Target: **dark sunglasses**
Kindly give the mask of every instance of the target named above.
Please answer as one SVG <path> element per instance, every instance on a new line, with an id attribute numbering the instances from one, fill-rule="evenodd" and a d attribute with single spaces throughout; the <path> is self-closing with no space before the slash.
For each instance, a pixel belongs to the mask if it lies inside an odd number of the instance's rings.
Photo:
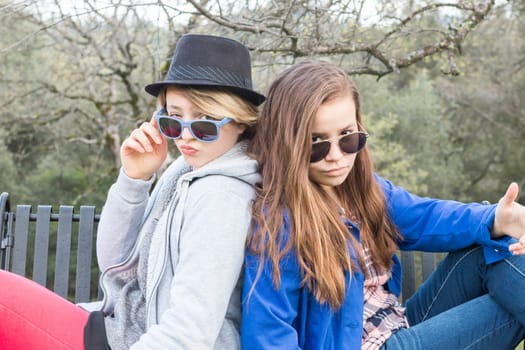
<path id="1" fill-rule="evenodd" d="M 217 140 L 219 136 L 219 131 L 221 127 L 232 121 L 232 118 L 226 117 L 219 121 L 207 120 L 199 120 L 185 121 L 180 118 L 167 115 L 166 109 L 161 109 L 155 116 L 159 130 L 166 137 L 170 139 L 176 139 L 180 138 L 183 132 L 184 128 L 188 128 L 192 136 L 199 141 L 208 142 L 212 142 Z"/>
<path id="2" fill-rule="evenodd" d="M 367 133 L 363 131 L 357 131 L 349 134 L 343 135 L 338 139 L 338 144 L 342 152 L 349 154 L 357 153 L 364 148 L 368 137 Z M 326 157 L 330 151 L 332 141 L 326 140 L 318 142 L 314 142 L 312 145 L 310 160 L 312 163 L 320 161 Z"/>

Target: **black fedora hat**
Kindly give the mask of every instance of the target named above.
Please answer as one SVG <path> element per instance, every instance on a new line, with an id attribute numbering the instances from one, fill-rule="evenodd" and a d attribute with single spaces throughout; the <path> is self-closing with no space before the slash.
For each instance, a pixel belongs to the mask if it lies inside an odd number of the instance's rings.
<path id="1" fill-rule="evenodd" d="M 144 86 L 147 93 L 157 97 L 161 89 L 168 85 L 174 85 L 204 87 L 215 87 L 227 90 L 256 105 L 260 105 L 265 100 L 264 96 L 253 90 L 251 75 L 251 61 L 248 49 L 242 44 L 232 39 L 216 36 L 193 34 L 187 34 L 182 36 L 177 44 L 167 75 L 163 81 Z"/>

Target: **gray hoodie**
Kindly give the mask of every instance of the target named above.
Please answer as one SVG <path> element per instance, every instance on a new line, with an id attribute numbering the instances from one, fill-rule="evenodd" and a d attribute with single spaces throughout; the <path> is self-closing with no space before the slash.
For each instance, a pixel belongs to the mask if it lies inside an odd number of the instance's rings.
<path id="1" fill-rule="evenodd" d="M 240 349 L 239 332 L 242 280 L 241 275 L 246 237 L 251 227 L 251 207 L 254 197 L 253 185 L 260 181 L 256 162 L 245 155 L 245 144 L 241 142 L 220 157 L 193 172 L 181 156 L 166 170 L 149 197 L 149 190 L 153 181 L 132 180 L 122 172 L 117 181 L 111 188 L 99 223 L 97 241 L 97 255 L 100 268 L 104 271 L 101 277 L 101 284 L 104 294 L 102 309 L 106 315 L 111 315 L 118 300 L 119 289 L 125 283 L 137 278 L 138 263 L 144 232 L 151 231 L 145 288 L 145 327 L 146 331 L 130 349 Z"/>

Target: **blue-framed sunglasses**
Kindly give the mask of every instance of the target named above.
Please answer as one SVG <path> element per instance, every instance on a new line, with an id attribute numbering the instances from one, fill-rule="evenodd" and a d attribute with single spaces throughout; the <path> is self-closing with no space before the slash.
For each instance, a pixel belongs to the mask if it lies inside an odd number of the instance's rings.
<path id="1" fill-rule="evenodd" d="M 163 108 L 157 112 L 156 116 L 155 116 L 159 130 L 166 137 L 170 139 L 176 139 L 180 138 L 183 132 L 184 128 L 188 128 L 192 136 L 199 141 L 208 142 L 212 142 L 217 140 L 219 136 L 219 131 L 221 127 L 232 121 L 232 118 L 226 117 L 219 121 L 207 120 L 199 120 L 185 121 L 180 118 L 167 115 L 167 111 Z"/>

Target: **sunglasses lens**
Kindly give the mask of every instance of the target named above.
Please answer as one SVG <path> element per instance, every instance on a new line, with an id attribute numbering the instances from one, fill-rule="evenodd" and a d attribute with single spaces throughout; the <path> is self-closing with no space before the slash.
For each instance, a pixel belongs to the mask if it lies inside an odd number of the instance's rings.
<path id="1" fill-rule="evenodd" d="M 339 145 L 342 151 L 349 154 L 357 153 L 365 146 L 367 138 L 365 133 L 357 132 L 359 133 L 354 133 L 347 135 L 343 137 L 339 140 Z"/>
<path id="2" fill-rule="evenodd" d="M 204 141 L 213 141 L 217 139 L 218 135 L 218 127 L 214 123 L 207 121 L 195 121 L 190 124 L 192 135 L 197 139 Z M 158 123 L 160 131 L 167 137 L 175 139 L 180 137 L 183 129 L 182 124 L 179 120 L 169 117 L 160 116 L 158 119 Z"/>
<path id="3" fill-rule="evenodd" d="M 176 138 L 180 137 L 182 128 L 181 123 L 177 120 L 172 118 L 164 117 L 160 117 L 158 120 L 159 128 L 162 133 L 166 136 L 172 138 Z"/>
<path id="4" fill-rule="evenodd" d="M 212 141 L 218 138 L 218 130 L 217 126 L 213 123 L 208 121 L 196 121 L 191 124 L 191 129 L 194 136 L 198 139 L 205 141 Z"/>
<path id="5" fill-rule="evenodd" d="M 310 161 L 311 163 L 317 162 L 321 160 L 329 153 L 330 147 L 331 145 L 329 141 L 320 141 L 322 142 L 317 142 L 312 144 L 312 148 L 311 152 Z"/>
<path id="6" fill-rule="evenodd" d="M 353 154 L 358 152 L 363 149 L 366 144 L 367 138 L 367 134 L 363 132 L 357 132 L 344 136 L 339 139 L 339 146 L 341 150 L 345 153 L 349 154 Z M 312 149 L 310 158 L 310 162 L 314 163 L 319 161 L 326 157 L 330 151 L 331 144 L 330 141 L 320 141 L 312 144 Z"/>

